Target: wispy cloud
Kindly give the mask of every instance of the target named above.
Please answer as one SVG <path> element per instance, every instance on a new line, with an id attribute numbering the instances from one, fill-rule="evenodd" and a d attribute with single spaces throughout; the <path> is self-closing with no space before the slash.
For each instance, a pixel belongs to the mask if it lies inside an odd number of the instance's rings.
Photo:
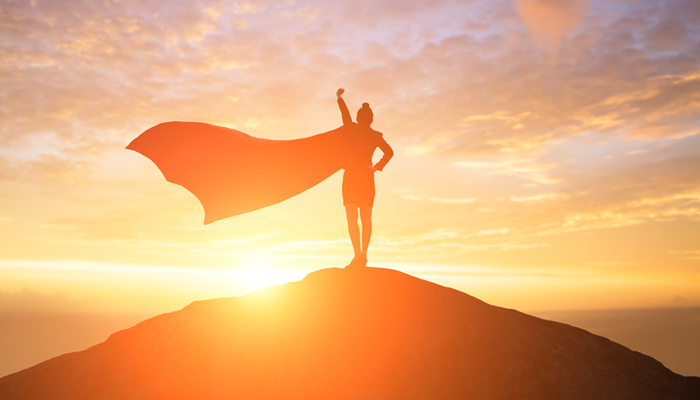
<path id="1" fill-rule="evenodd" d="M 463 168 L 477 172 L 482 172 L 488 175 L 502 175 L 511 176 L 530 181 L 542 184 L 554 184 L 560 182 L 560 179 L 549 177 L 548 172 L 556 168 L 556 165 L 550 165 L 538 163 L 531 160 L 524 159 L 520 160 L 510 160 L 506 159 L 498 161 L 459 161 L 452 164 L 458 167 Z"/>
<path id="2" fill-rule="evenodd" d="M 560 199 L 566 196 L 558 193 L 546 193 L 544 194 L 540 194 L 531 196 L 519 197 L 511 197 L 509 201 L 518 202 L 535 202 L 550 201 Z"/>
<path id="3" fill-rule="evenodd" d="M 420 201 L 424 201 L 437 203 L 450 204 L 468 204 L 476 202 L 477 200 L 473 198 L 447 198 L 429 197 L 425 197 L 421 195 L 413 194 L 403 194 L 402 197 L 409 200 Z"/>
<path id="4" fill-rule="evenodd" d="M 519 10 L 532 32 L 546 41 L 548 45 L 555 46 L 559 44 L 560 40 L 574 28 L 576 28 L 590 7 L 590 0 L 517 0 Z"/>
<path id="5" fill-rule="evenodd" d="M 669 251 L 669 254 L 680 258 L 684 260 L 692 260 L 696 261 L 700 260 L 700 250 L 687 250 L 685 251 Z"/>

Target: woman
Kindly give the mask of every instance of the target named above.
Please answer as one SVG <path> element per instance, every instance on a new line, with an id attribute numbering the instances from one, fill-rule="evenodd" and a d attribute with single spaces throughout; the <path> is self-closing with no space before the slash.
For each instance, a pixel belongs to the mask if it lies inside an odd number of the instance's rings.
<path id="1" fill-rule="evenodd" d="M 368 103 L 363 103 L 357 114 L 357 123 L 353 122 L 347 107 L 342 97 L 345 89 L 339 88 L 336 94 L 341 113 L 344 127 L 348 130 L 347 145 L 347 151 L 343 166 L 344 170 L 342 187 L 343 203 L 345 207 L 348 229 L 354 252 L 354 258 L 347 267 L 354 267 L 367 266 L 367 250 L 370 240 L 372 228 L 371 215 L 375 192 L 374 175 L 375 171 L 382 171 L 394 154 L 392 149 L 384 139 L 381 133 L 373 130 L 370 126 L 373 121 L 373 113 Z M 377 163 L 372 165 L 372 157 L 377 146 L 383 151 L 383 158 Z M 362 234 L 360 242 L 360 228 L 358 224 L 358 210 L 362 225 Z"/>
<path id="2" fill-rule="evenodd" d="M 370 128 L 373 113 L 366 102 L 358 112 L 357 123 L 353 123 L 342 97 L 343 89 L 339 89 L 337 95 L 344 125 L 331 131 L 303 138 L 290 140 L 276 140 L 257 138 L 229 128 L 197 122 L 169 121 L 147 129 L 126 147 L 152 159 L 167 180 L 185 187 L 199 199 L 205 211 L 205 224 L 260 209 L 283 201 L 299 194 L 318 184 L 341 169 L 345 169 L 343 181 L 343 195 L 355 257 L 350 265 L 366 265 L 366 255 L 371 233 L 371 212 L 374 196 L 374 172 L 382 169 L 394 153 L 379 133 Z M 377 146 L 383 150 L 384 156 L 378 164 L 372 166 L 372 155 Z M 361 217 L 363 228 L 362 243 L 358 223 L 358 210 Z"/>

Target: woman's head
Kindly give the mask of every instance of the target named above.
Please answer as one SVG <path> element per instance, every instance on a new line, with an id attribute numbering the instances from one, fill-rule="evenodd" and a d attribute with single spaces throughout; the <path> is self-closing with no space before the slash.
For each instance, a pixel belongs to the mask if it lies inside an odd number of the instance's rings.
<path id="1" fill-rule="evenodd" d="M 363 125 L 369 126 L 373 121 L 373 113 L 368 103 L 363 103 L 362 107 L 358 111 L 356 120 L 358 124 Z"/>

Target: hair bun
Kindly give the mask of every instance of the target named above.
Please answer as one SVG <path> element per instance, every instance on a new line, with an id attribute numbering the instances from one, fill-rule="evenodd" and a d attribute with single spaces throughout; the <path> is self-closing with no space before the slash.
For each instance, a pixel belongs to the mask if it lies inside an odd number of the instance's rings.
<path id="1" fill-rule="evenodd" d="M 361 108 L 358 110 L 357 117 L 356 121 L 361 124 L 365 124 L 368 125 L 372 123 L 373 119 L 373 113 L 369 105 L 369 103 L 363 103 Z"/>

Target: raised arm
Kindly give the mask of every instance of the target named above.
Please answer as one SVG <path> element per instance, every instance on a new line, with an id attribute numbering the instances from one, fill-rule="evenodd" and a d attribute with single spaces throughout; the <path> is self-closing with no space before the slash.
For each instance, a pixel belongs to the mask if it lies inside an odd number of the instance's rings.
<path id="1" fill-rule="evenodd" d="M 336 94 L 338 103 L 341 113 L 342 117 L 343 125 L 347 125 L 352 123 L 353 122 L 348 109 L 343 99 L 342 98 L 342 94 L 344 93 L 344 89 L 340 88 L 337 92 Z"/>
<path id="2" fill-rule="evenodd" d="M 373 168 L 378 171 L 382 171 L 383 169 L 393 156 L 394 154 L 393 150 L 387 142 L 381 137 L 378 146 L 382 151 L 383 155 L 379 162 L 376 163 Z"/>

